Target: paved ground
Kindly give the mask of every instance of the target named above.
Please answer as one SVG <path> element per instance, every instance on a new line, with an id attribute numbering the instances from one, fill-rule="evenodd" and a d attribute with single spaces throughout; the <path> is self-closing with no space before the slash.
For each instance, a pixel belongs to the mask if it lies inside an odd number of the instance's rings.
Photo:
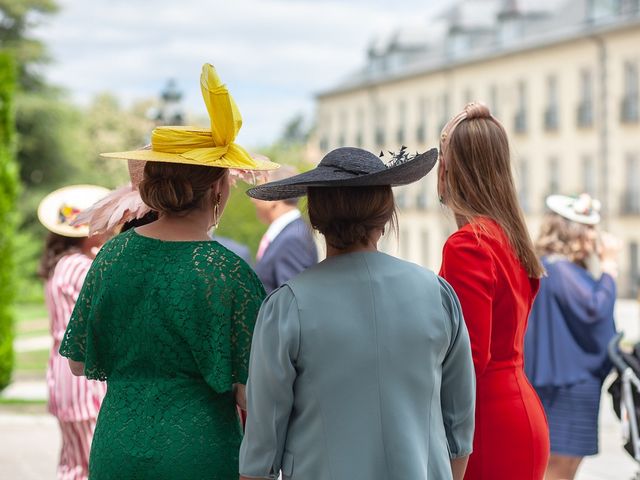
<path id="1" fill-rule="evenodd" d="M 28 414 L 0 413 L 0 478 L 8 480 L 52 480 L 56 478 L 55 474 L 60 444 L 57 421 L 51 415 L 41 414 Z"/>
<path id="2" fill-rule="evenodd" d="M 622 437 L 620 424 L 614 413 L 610 395 L 603 393 L 600 414 L 600 454 L 585 459 L 578 473 L 577 480 L 631 480 L 640 469 L 638 466 L 622 447 Z"/>
<path id="3" fill-rule="evenodd" d="M 52 345 L 52 338 L 48 335 L 44 336 L 40 336 L 28 338 L 23 338 L 17 339 L 14 343 L 14 349 L 17 351 L 30 351 L 46 349 L 50 349 Z"/>
<path id="4" fill-rule="evenodd" d="M 60 443 L 57 422 L 53 417 L 40 413 L 35 414 L 0 412 L 0 479 L 46 480 L 55 478 L 55 470 Z M 631 480 L 638 469 L 635 463 L 622 449 L 619 423 L 614 416 L 608 395 L 603 398 L 603 407 L 601 411 L 601 451 L 599 455 L 586 459 L 578 474 L 577 480 Z"/>
<path id="5" fill-rule="evenodd" d="M 60 444 L 58 426 L 54 418 L 46 414 L 44 406 L 40 404 L 27 406 L 0 406 L 0 479 L 33 480 L 46 480 L 55 478 L 55 470 Z M 577 480 L 631 480 L 639 469 L 636 464 L 621 446 L 620 424 L 614 415 L 609 394 L 603 394 L 600 422 L 600 454 L 585 460 L 578 474 Z M 640 313 L 637 302 L 619 302 L 617 313 L 618 328 L 624 331 L 628 342 L 640 340 Z M 18 382 L 3 392 L 2 398 L 38 400 L 47 397 L 43 379 Z M 20 350 L 39 349 L 46 345 L 47 339 L 38 337 L 15 346 Z"/>

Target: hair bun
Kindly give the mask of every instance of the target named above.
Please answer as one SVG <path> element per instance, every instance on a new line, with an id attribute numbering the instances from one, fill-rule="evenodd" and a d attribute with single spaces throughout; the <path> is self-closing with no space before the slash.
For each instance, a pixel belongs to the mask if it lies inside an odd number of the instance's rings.
<path id="1" fill-rule="evenodd" d="M 213 201 L 208 194 L 216 182 L 223 181 L 228 171 L 227 169 L 199 165 L 179 164 L 168 162 L 150 162 L 145 162 L 143 178 L 139 186 L 140 195 L 144 203 L 153 210 L 165 214 L 179 214 L 197 208 L 205 206 L 208 201 L 212 207 Z"/>
<path id="2" fill-rule="evenodd" d="M 194 199 L 194 194 L 191 183 L 183 177 L 166 177 L 154 176 L 143 180 L 139 187 L 140 193 L 143 200 L 151 209 L 159 212 L 172 213 L 179 213 L 193 207 Z"/>
<path id="3" fill-rule="evenodd" d="M 466 105 L 464 109 L 466 113 L 466 119 L 469 120 L 477 118 L 491 118 L 491 113 L 489 108 L 485 104 L 477 102 L 473 102 Z"/>

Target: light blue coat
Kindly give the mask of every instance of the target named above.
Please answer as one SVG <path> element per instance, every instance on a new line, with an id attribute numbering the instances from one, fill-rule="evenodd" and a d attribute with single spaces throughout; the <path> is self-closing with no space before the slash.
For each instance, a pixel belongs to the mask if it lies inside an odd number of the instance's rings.
<path id="1" fill-rule="evenodd" d="M 425 480 L 451 479 L 450 458 L 468 455 L 472 450 L 475 398 L 474 372 L 469 340 L 458 300 L 451 287 L 431 271 L 379 252 L 363 252 L 332 257 L 310 268 L 271 294 L 261 308 L 253 338 L 247 394 L 248 402 L 248 420 L 240 454 L 240 473 L 248 477 L 275 478 L 281 469 L 284 479 L 309 480 Z"/>

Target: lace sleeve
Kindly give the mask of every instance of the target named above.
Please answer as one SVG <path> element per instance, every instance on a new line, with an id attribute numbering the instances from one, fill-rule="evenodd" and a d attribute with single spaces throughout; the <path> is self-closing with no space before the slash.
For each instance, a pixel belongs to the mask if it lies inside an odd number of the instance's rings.
<path id="1" fill-rule="evenodd" d="M 237 383 L 246 384 L 248 373 L 249 357 L 251 346 L 253 332 L 257 316 L 261 305 L 266 295 L 265 291 L 262 284 L 255 273 L 249 268 L 247 268 L 247 277 L 242 289 L 239 293 L 233 310 L 231 330 L 232 362 L 232 371 L 233 383 Z"/>
<path id="2" fill-rule="evenodd" d="M 209 386 L 219 393 L 230 391 L 234 383 L 246 383 L 250 348 L 253 331 L 259 308 L 265 295 L 262 285 L 253 271 L 240 259 L 231 258 L 224 263 L 224 273 L 214 280 L 209 300 L 209 312 L 206 320 L 184 327 L 184 335 L 200 373 Z"/>
<path id="3" fill-rule="evenodd" d="M 95 323 L 100 321 L 100 305 L 103 294 L 101 287 L 105 266 L 106 259 L 104 255 L 105 247 L 96 257 L 87 274 L 73 311 L 59 350 L 60 355 L 75 361 L 84 363 L 84 374 L 86 378 L 103 381 L 107 381 L 107 367 L 103 359 L 99 358 L 99 343 L 95 333 Z"/>
<path id="4" fill-rule="evenodd" d="M 89 325 L 88 325 L 91 309 L 91 301 L 95 284 L 96 266 L 94 262 L 89 271 L 82 286 L 59 350 L 60 355 L 75 361 L 86 363 L 87 338 Z"/>

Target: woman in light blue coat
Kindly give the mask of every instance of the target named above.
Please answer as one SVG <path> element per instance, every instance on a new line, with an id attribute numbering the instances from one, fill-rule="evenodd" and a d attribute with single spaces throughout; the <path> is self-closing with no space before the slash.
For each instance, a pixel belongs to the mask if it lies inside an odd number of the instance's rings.
<path id="1" fill-rule="evenodd" d="M 309 216 L 313 227 L 326 236 L 327 260 L 313 266 L 272 293 L 261 307 L 253 337 L 247 393 L 248 417 L 240 455 L 240 478 L 276 479 L 281 471 L 284 480 L 377 480 L 462 479 L 473 440 L 475 393 L 473 366 L 468 336 L 457 297 L 449 285 L 433 272 L 377 251 L 377 244 L 387 225 L 396 223 L 392 186 L 408 184 L 426 175 L 438 158 L 435 150 L 411 158 L 403 151 L 386 165 L 377 156 L 360 149 L 344 147 L 328 153 L 316 169 L 298 176 L 250 189 L 249 195 L 266 201 L 308 195 Z"/>

